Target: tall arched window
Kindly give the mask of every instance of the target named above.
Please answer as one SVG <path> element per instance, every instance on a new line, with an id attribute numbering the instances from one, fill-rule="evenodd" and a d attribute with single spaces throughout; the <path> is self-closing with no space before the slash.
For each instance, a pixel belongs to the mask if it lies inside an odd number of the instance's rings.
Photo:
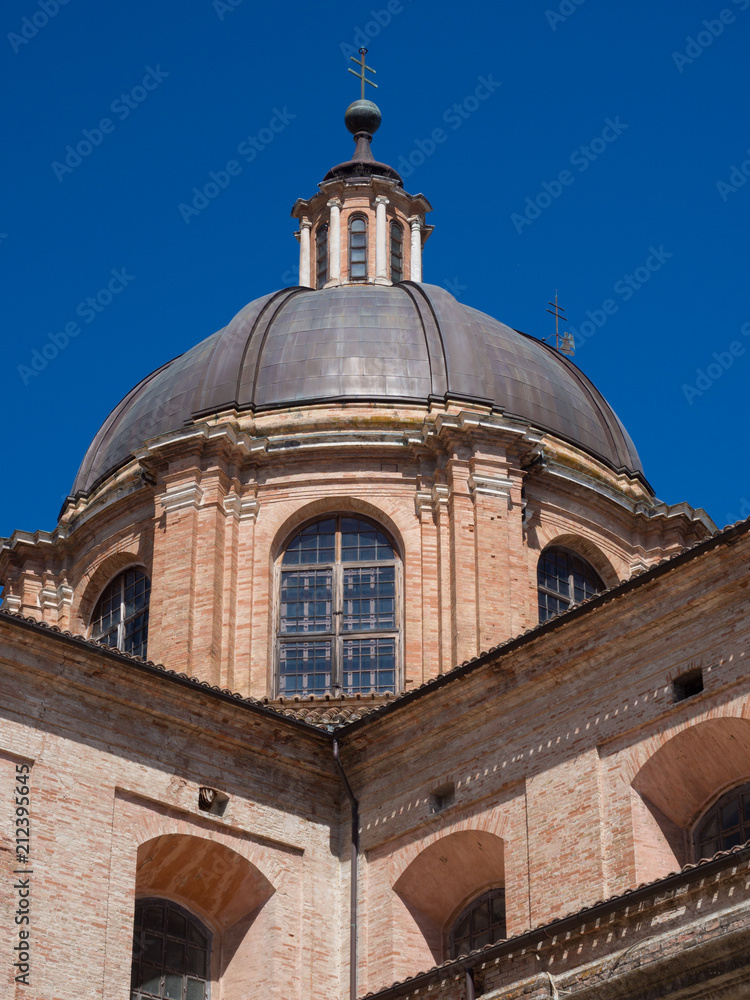
<path id="1" fill-rule="evenodd" d="M 146 658 L 149 611 L 150 580 L 141 569 L 132 568 L 123 572 L 109 583 L 97 601 L 92 617 L 91 634 L 92 638 L 116 648 Z"/>
<path id="2" fill-rule="evenodd" d="M 390 227 L 390 246 L 391 268 L 391 279 L 393 283 L 400 282 L 403 278 L 403 228 L 396 222 L 391 222 Z"/>
<path id="3" fill-rule="evenodd" d="M 560 612 L 604 590 L 603 582 L 590 564 L 570 550 L 558 547 L 551 547 L 542 552 L 539 560 L 537 573 L 539 618 L 540 623 Z"/>
<path id="4" fill-rule="evenodd" d="M 472 901 L 462 912 L 454 923 L 449 936 L 450 957 L 455 958 L 506 938 L 505 891 L 501 887 L 485 893 Z"/>
<path id="5" fill-rule="evenodd" d="M 746 783 L 725 793 L 704 813 L 695 830 L 694 837 L 695 856 L 697 860 L 711 857 L 719 851 L 726 850 L 750 840 L 750 783 Z"/>
<path id="6" fill-rule="evenodd" d="M 320 289 L 324 287 L 328 280 L 328 224 L 323 224 L 317 228 L 315 245 L 316 247 L 316 288 Z"/>
<path id="7" fill-rule="evenodd" d="M 207 928 L 192 914 L 176 904 L 164 899 L 145 899 L 136 901 L 133 941 L 133 955 L 131 979 L 131 1000 L 207 1000 L 209 995 L 211 935 Z"/>
<path id="8" fill-rule="evenodd" d="M 349 223 L 349 275 L 351 281 L 366 280 L 367 276 L 367 219 L 361 216 L 353 216 Z"/>
<path id="9" fill-rule="evenodd" d="M 277 627 L 278 692 L 280 696 L 395 692 L 397 688 L 400 638 L 400 564 L 393 545 L 379 527 L 361 518 L 341 514 L 314 522 L 297 533 L 288 544 L 280 561 Z"/>

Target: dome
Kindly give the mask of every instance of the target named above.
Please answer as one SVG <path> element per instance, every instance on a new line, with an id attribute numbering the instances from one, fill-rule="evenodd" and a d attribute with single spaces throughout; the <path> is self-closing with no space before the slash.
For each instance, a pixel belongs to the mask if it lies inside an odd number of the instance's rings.
<path id="1" fill-rule="evenodd" d="M 287 288 L 252 301 L 224 328 L 148 376 L 129 393 L 108 417 L 86 453 L 73 487 L 73 494 L 85 493 L 121 465 L 149 439 L 181 428 L 198 418 L 232 408 L 260 411 L 319 402 L 365 402 L 422 403 L 450 398 L 481 403 L 575 444 L 620 472 L 643 473 L 637 452 L 617 416 L 585 375 L 565 357 L 547 345 L 461 303 L 440 287 L 406 281 L 396 285 L 347 285 L 314 291 L 303 287 Z"/>

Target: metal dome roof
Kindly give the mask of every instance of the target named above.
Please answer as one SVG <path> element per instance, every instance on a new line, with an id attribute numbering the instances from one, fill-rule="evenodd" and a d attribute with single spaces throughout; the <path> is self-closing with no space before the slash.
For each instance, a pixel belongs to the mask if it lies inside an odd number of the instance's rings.
<path id="1" fill-rule="evenodd" d="M 322 401 L 360 401 L 423 402 L 448 396 L 485 403 L 575 444 L 619 470 L 642 473 L 640 461 L 628 434 L 603 397 L 577 367 L 551 347 L 459 302 L 443 288 L 405 281 L 395 286 L 349 285 L 316 291 L 297 287 L 275 292 L 251 302 L 224 328 L 145 378 L 112 411 L 87 451 L 73 486 L 73 494 L 86 492 L 122 464 L 149 439 L 185 426 L 200 416 L 232 408 L 261 410 Z"/>

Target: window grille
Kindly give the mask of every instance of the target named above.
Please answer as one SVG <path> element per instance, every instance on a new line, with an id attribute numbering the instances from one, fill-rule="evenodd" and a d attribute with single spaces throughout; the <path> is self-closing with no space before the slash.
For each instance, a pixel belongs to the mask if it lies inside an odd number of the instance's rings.
<path id="1" fill-rule="evenodd" d="M 391 280 L 394 284 L 403 280 L 403 229 L 397 222 L 391 222 L 390 227 Z"/>
<path id="2" fill-rule="evenodd" d="M 319 289 L 324 287 L 328 280 L 328 225 L 325 224 L 318 227 L 316 234 L 315 246 L 316 248 L 316 288 Z"/>
<path id="3" fill-rule="evenodd" d="M 279 696 L 396 692 L 400 654 L 400 563 L 392 544 L 377 526 L 361 518 L 341 515 L 314 522 L 297 533 L 286 547 L 279 566 L 278 631 L 278 692 Z"/>
<path id="4" fill-rule="evenodd" d="M 367 220 L 361 216 L 353 216 L 349 223 L 349 276 L 352 281 L 367 280 Z"/>
<path id="5" fill-rule="evenodd" d="M 539 558 L 537 573 L 539 618 L 540 623 L 571 606 L 591 597 L 605 589 L 602 581 L 594 569 L 584 559 L 567 549 L 552 547 L 544 551 Z"/>
<path id="6" fill-rule="evenodd" d="M 141 569 L 133 568 L 122 573 L 109 583 L 99 598 L 93 612 L 91 634 L 93 638 L 110 646 L 146 658 L 149 612 L 150 580 Z"/>
<path id="7" fill-rule="evenodd" d="M 746 783 L 725 793 L 704 813 L 695 830 L 694 843 L 696 860 L 713 857 L 717 852 L 726 850 L 750 840 L 750 783 Z"/>
<path id="8" fill-rule="evenodd" d="M 506 937 L 505 890 L 500 888 L 485 893 L 474 900 L 465 908 L 454 923 L 450 933 L 450 957 L 454 958 L 502 940 Z"/>
<path id="9" fill-rule="evenodd" d="M 133 941 L 133 955 L 130 1000 L 208 1000 L 209 994 L 211 937 L 209 931 L 197 918 L 175 903 L 161 899 L 145 899 L 136 901 Z"/>

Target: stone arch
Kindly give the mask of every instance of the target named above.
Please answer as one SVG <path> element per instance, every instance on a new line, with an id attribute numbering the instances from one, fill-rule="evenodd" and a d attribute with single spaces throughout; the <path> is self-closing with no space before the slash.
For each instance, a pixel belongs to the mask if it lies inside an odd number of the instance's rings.
<path id="1" fill-rule="evenodd" d="M 359 497 L 348 495 L 332 495 L 304 504 L 283 520 L 274 533 L 270 547 L 270 560 L 273 565 L 294 534 L 307 523 L 324 517 L 328 514 L 359 514 L 383 526 L 395 543 L 401 560 L 405 559 L 405 538 L 402 529 L 384 509 Z"/>
<path id="2" fill-rule="evenodd" d="M 126 569 L 133 567 L 143 568 L 151 579 L 151 569 L 142 556 L 129 550 L 124 550 L 108 554 L 94 567 L 90 567 L 88 576 L 83 577 L 78 587 L 72 610 L 72 620 L 79 622 L 83 630 L 88 630 L 92 613 L 99 597 L 108 583 Z"/>
<path id="3" fill-rule="evenodd" d="M 222 932 L 259 910 L 275 892 L 274 887 L 258 867 L 241 854 L 214 840 L 189 834 L 171 833 L 160 835 L 140 845 L 137 852 L 137 869 L 135 890 L 136 896 L 153 896 L 173 900 L 198 915 L 210 926 Z"/>
<path id="4" fill-rule="evenodd" d="M 554 547 L 566 548 L 580 556 L 588 562 L 598 574 L 608 590 L 620 582 L 620 578 L 611 562 L 598 545 L 582 535 L 568 532 L 555 535 L 543 541 L 536 556 L 537 562 L 545 550 Z M 536 562 L 533 568 L 536 575 Z"/>
<path id="5" fill-rule="evenodd" d="M 659 744 L 657 737 L 650 741 L 651 753 L 634 774 L 631 781 L 634 836 L 638 880 L 660 877 L 692 860 L 691 832 L 694 825 L 709 805 L 723 792 L 750 779 L 750 719 L 732 716 L 704 720 L 686 726 Z"/>
<path id="6" fill-rule="evenodd" d="M 408 916 L 404 930 L 406 937 L 414 936 L 417 930 L 437 963 L 443 960 L 447 932 L 452 922 L 470 901 L 488 889 L 502 887 L 505 883 L 505 841 L 494 833 L 482 829 L 466 828 L 435 838 L 415 855 L 393 884 L 393 890 L 402 903 Z"/>

